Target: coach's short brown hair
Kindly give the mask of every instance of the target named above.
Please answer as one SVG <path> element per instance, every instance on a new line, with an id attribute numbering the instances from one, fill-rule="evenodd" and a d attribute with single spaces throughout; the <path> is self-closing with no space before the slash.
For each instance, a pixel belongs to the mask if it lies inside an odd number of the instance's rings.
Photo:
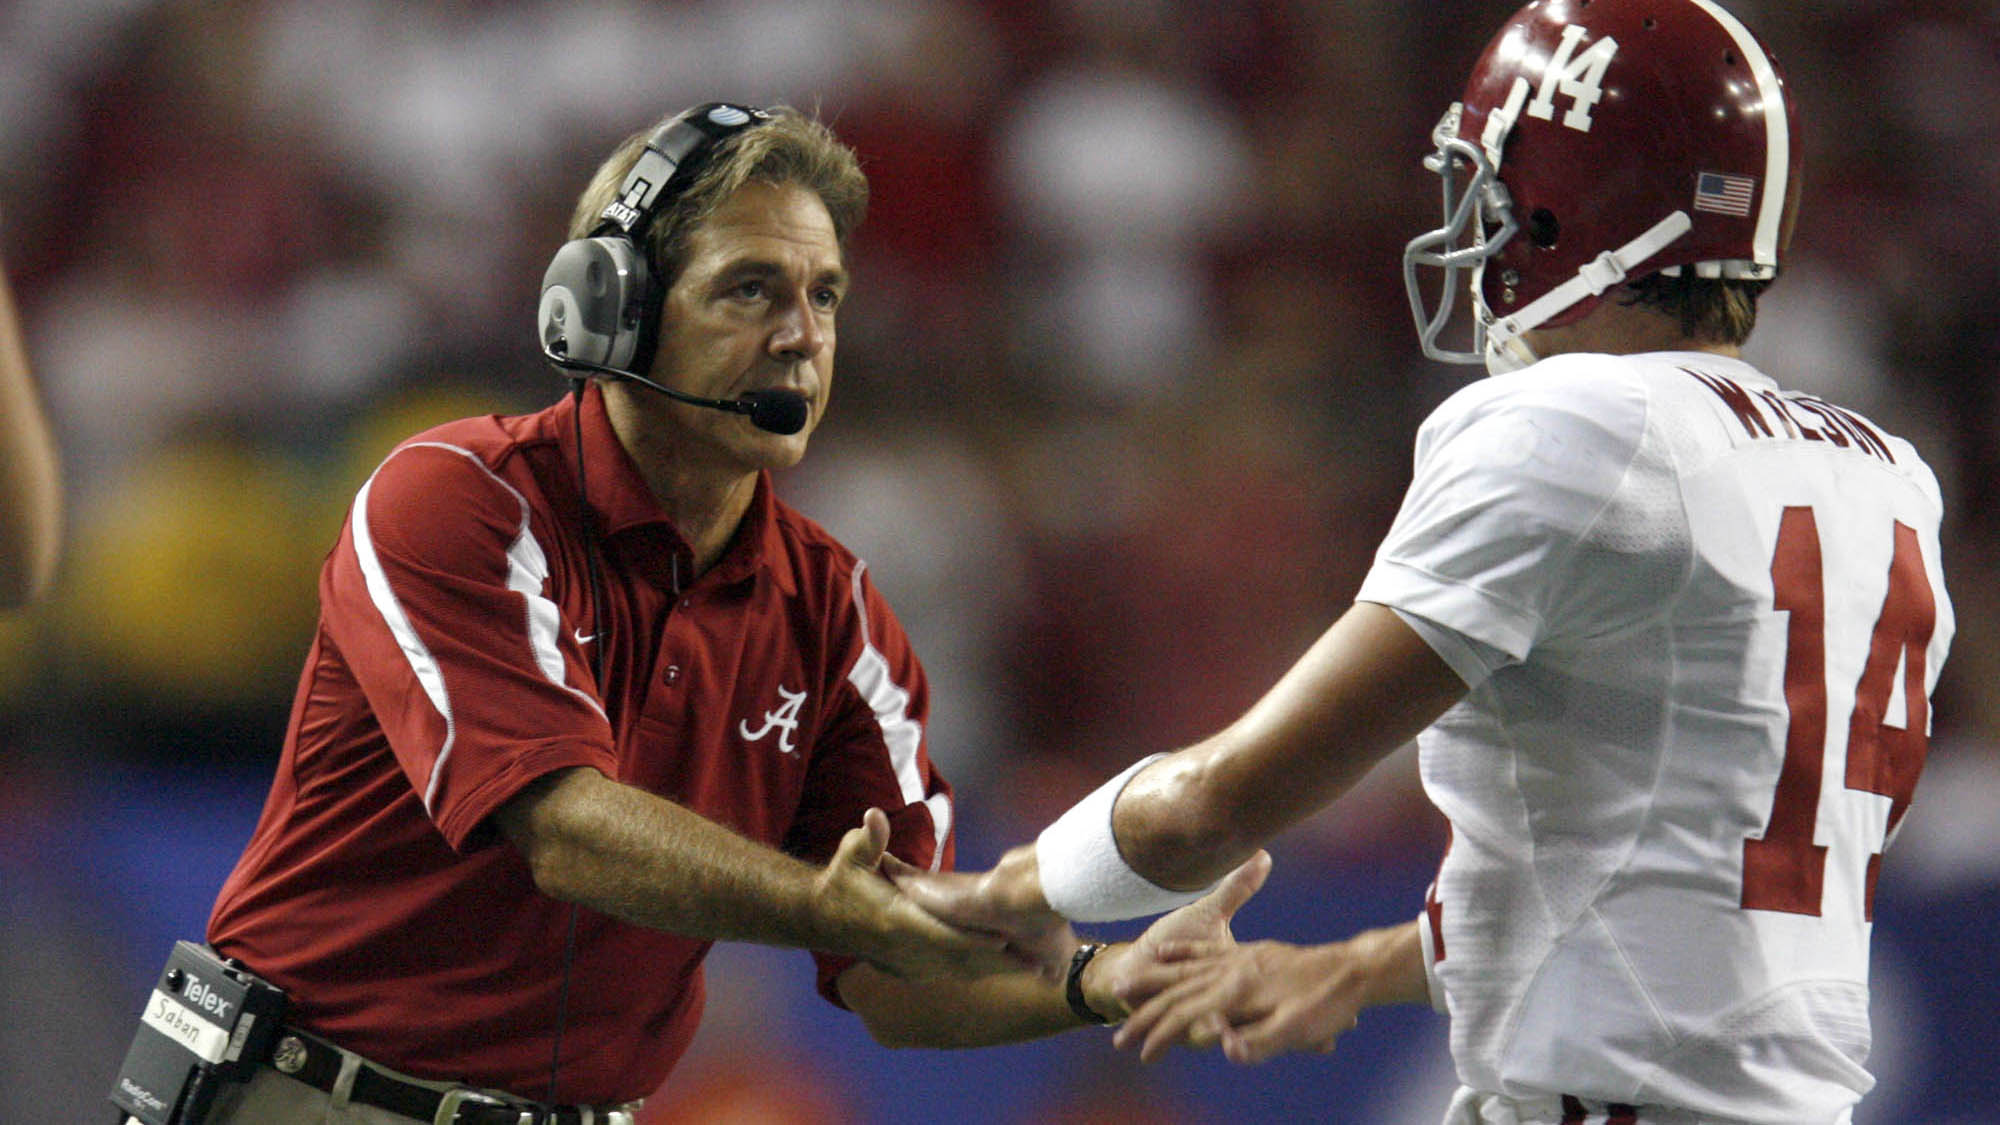
<path id="1" fill-rule="evenodd" d="M 803 186 L 818 195 L 830 215 L 838 241 L 843 245 L 865 215 L 869 189 L 855 153 L 819 121 L 788 106 L 770 107 L 771 121 L 735 133 L 722 141 L 674 201 L 655 216 L 646 237 L 648 254 L 662 290 L 672 285 L 684 264 L 689 235 L 743 185 L 752 181 Z M 600 166 L 576 204 L 569 225 L 569 238 L 589 237 L 658 125 L 629 135 Z"/>

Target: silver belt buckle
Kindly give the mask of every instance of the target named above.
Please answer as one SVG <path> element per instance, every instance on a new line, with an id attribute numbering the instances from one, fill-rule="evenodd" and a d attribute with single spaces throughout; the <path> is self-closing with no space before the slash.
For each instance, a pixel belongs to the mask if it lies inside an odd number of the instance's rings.
<path id="1" fill-rule="evenodd" d="M 432 1125 L 456 1125 L 460 1108 L 467 1105 L 503 1108 L 510 1108 L 508 1103 L 476 1091 L 462 1088 L 454 1088 L 443 1093 Z M 520 1110 L 518 1125 L 533 1125 L 533 1110 Z"/>

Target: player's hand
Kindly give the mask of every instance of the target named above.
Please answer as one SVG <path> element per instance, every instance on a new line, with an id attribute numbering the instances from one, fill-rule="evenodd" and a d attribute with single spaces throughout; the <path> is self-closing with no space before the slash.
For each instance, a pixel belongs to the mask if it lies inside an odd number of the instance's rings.
<path id="1" fill-rule="evenodd" d="M 1060 977 L 1078 943 L 1066 920 L 1049 907 L 1041 889 L 1035 846 L 1031 844 L 1010 849 L 993 869 L 985 872 L 925 872 L 894 861 L 884 866 L 898 888 L 935 917 L 967 929 L 1003 935 L 1010 949 L 1022 960 L 1039 968 L 1045 976 Z"/>
<path id="2" fill-rule="evenodd" d="M 1113 945 L 1098 955 L 1083 976 L 1086 999 L 1092 1009 L 1106 1015 L 1127 1014 L 1185 976 L 1184 961 L 1172 960 L 1174 952 L 1189 949 L 1226 949 L 1236 945 L 1231 926 L 1234 914 L 1263 886 L 1271 868 L 1271 856 L 1260 850 L 1218 883 L 1207 895 L 1156 920 L 1134 943 Z"/>
<path id="3" fill-rule="evenodd" d="M 1022 969 L 1025 961 L 1008 951 L 1005 937 L 950 924 L 929 913 L 882 876 L 885 861 L 910 871 L 887 853 L 891 829 L 883 811 L 871 808 L 865 813 L 862 825 L 847 832 L 814 886 L 814 907 L 842 950 L 854 953 L 891 975 L 912 979 L 979 976 Z"/>
<path id="4" fill-rule="evenodd" d="M 1140 1006 L 1114 1035 L 1115 1047 L 1138 1050 L 1142 1061 L 1153 1062 L 1175 1045 L 1205 1048 L 1219 1043 L 1226 1057 L 1236 1063 L 1254 1063 L 1291 1051 L 1332 1051 L 1339 1036 L 1355 1026 L 1367 993 L 1367 978 L 1345 944 L 1304 947 L 1269 941 L 1230 946 L 1211 943 L 1168 944 L 1159 949 L 1162 978 L 1179 977 Z"/>

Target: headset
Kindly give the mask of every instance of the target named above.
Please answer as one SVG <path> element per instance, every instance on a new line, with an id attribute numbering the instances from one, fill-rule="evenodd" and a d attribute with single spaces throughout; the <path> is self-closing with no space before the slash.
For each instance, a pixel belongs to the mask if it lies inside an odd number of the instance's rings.
<path id="1" fill-rule="evenodd" d="M 645 147 L 589 236 L 568 241 L 556 251 L 544 275 L 538 314 L 538 334 L 544 356 L 563 370 L 641 379 L 651 365 L 658 338 L 663 291 L 658 270 L 646 247 L 646 235 L 655 219 L 678 198 L 720 144 L 733 135 L 773 119 L 765 109 L 715 101 L 694 107 L 661 125 L 645 142 Z"/>
<path id="2" fill-rule="evenodd" d="M 667 387 L 641 373 L 650 368 L 657 346 L 664 289 L 646 247 L 646 235 L 657 215 L 683 193 L 699 169 L 726 138 L 774 119 L 767 109 L 717 102 L 702 104 L 668 121 L 655 131 L 590 236 L 569 241 L 559 248 L 545 274 L 537 320 L 542 354 L 581 387 L 583 378 L 594 373 L 634 381 L 679 402 L 747 416 L 755 427 L 781 436 L 800 432 L 809 416 L 810 405 L 801 394 L 783 390 L 749 391 L 734 399 L 705 398 Z"/>

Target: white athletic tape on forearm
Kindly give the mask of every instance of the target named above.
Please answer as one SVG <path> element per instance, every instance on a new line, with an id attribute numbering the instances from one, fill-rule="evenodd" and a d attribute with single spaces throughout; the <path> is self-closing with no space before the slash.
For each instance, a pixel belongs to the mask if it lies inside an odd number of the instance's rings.
<path id="1" fill-rule="evenodd" d="M 1035 845 L 1042 893 L 1053 910 L 1074 922 L 1108 922 L 1163 913 L 1195 901 L 1212 888 L 1179 892 L 1158 886 L 1134 871 L 1124 860 L 1118 848 L 1112 824 L 1113 808 L 1120 793 L 1133 776 L 1163 754 L 1155 754 L 1130 766 L 1077 803 L 1041 833 Z"/>

